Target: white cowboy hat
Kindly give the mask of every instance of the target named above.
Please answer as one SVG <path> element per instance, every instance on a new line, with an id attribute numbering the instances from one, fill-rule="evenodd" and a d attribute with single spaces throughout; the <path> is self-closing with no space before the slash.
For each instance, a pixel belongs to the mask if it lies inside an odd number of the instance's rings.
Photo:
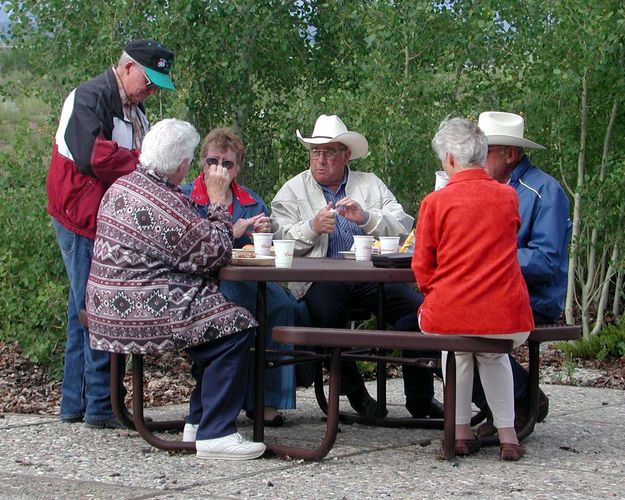
<path id="1" fill-rule="evenodd" d="M 524 121 L 523 117 L 512 113 L 490 111 L 481 113 L 478 120 L 478 125 L 487 137 L 488 145 L 497 145 L 514 146 L 537 149 L 546 149 L 545 147 L 523 137 L 524 131 Z"/>
<path id="2" fill-rule="evenodd" d="M 356 132 L 349 131 L 341 119 L 336 115 L 329 115 L 321 114 L 316 121 L 313 132 L 312 137 L 308 138 L 303 138 L 298 128 L 296 134 L 298 139 L 307 150 L 313 145 L 325 144 L 333 142 L 339 142 L 349 147 L 351 152 L 350 159 L 356 159 L 364 157 L 368 151 L 368 142 L 364 136 Z"/>

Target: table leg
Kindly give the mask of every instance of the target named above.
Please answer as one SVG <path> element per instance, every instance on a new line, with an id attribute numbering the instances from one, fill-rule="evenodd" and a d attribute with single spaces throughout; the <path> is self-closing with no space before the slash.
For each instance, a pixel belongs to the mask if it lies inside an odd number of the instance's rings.
<path id="1" fill-rule="evenodd" d="M 377 395 L 377 407 L 379 415 L 384 415 L 386 412 L 386 362 L 378 362 L 376 371 Z M 378 283 L 378 302 L 377 327 L 380 331 L 386 329 L 384 314 L 385 294 L 384 283 Z"/>
<path id="2" fill-rule="evenodd" d="M 265 379 L 265 351 L 267 331 L 266 292 L 267 285 L 266 282 L 257 282 L 257 293 L 256 316 L 258 324 L 255 341 L 255 388 L 254 411 L 253 434 L 253 440 L 261 443 L 264 439 L 264 401 Z"/>
<path id="3" fill-rule="evenodd" d="M 128 428 L 131 429 L 135 429 L 134 423 L 128 419 L 126 410 L 127 408 L 124 399 L 124 394 L 123 377 L 126 358 L 125 354 L 115 353 L 110 353 L 110 373 L 111 395 L 111 403 L 113 412 L 118 421 Z"/>
<path id="4" fill-rule="evenodd" d="M 449 351 L 447 357 L 447 362 L 445 367 L 446 373 L 444 388 L 444 435 L 442 447 L 444 458 L 448 460 L 454 458 L 455 454 L 455 425 L 456 403 L 455 399 L 456 391 L 456 373 L 455 352 Z"/>

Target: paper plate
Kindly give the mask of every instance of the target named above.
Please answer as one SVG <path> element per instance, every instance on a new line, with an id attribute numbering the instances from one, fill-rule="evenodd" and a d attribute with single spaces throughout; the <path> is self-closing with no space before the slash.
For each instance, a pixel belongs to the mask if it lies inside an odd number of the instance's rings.
<path id="1" fill-rule="evenodd" d="M 258 267 L 271 267 L 275 265 L 275 257 L 271 256 L 256 256 L 255 258 L 241 257 L 242 258 L 233 257 L 231 263 L 233 265 L 239 266 Z"/>

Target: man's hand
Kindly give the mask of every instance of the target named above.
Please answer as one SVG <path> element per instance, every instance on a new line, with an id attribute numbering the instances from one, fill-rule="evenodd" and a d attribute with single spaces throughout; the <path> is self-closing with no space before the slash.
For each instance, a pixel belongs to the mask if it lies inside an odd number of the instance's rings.
<path id="1" fill-rule="evenodd" d="M 251 232 L 271 232 L 271 221 L 263 212 L 257 215 L 247 219 L 243 218 L 238 219 L 233 225 L 234 238 L 236 239 L 247 233 L 251 235 Z"/>
<path id="2" fill-rule="evenodd" d="M 338 213 L 347 219 L 359 225 L 365 224 L 366 216 L 366 212 L 362 208 L 358 202 L 354 200 L 349 197 L 345 197 L 336 202 L 336 209 Z"/>
<path id="3" fill-rule="evenodd" d="M 332 232 L 334 228 L 336 221 L 336 213 L 333 207 L 332 202 L 328 202 L 326 206 L 319 210 L 319 211 L 311 221 L 311 225 L 314 232 L 318 234 L 328 234 Z"/>
<path id="4" fill-rule="evenodd" d="M 227 194 L 230 187 L 230 179 L 228 174 L 228 170 L 221 166 L 217 165 L 206 165 L 203 170 L 204 180 L 206 186 L 209 199 L 211 203 L 217 203 L 226 204 L 227 200 Z"/>
<path id="5" fill-rule="evenodd" d="M 259 216 L 254 217 L 253 226 L 253 232 L 268 233 L 272 231 L 272 226 L 271 219 L 267 216 L 261 213 Z"/>

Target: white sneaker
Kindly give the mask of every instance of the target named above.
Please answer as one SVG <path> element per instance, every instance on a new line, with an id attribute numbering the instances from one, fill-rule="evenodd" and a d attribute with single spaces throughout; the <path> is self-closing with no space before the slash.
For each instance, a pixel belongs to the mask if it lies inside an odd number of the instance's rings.
<path id="1" fill-rule="evenodd" d="M 246 460 L 258 458 L 263 454 L 266 448 L 265 443 L 245 441 L 239 433 L 235 433 L 221 438 L 202 440 L 196 440 L 197 457 L 204 459 L 239 460 Z"/>
<path id="2" fill-rule="evenodd" d="M 182 440 L 184 442 L 192 442 L 196 441 L 196 435 L 199 424 L 195 424 L 185 423 Z"/>

